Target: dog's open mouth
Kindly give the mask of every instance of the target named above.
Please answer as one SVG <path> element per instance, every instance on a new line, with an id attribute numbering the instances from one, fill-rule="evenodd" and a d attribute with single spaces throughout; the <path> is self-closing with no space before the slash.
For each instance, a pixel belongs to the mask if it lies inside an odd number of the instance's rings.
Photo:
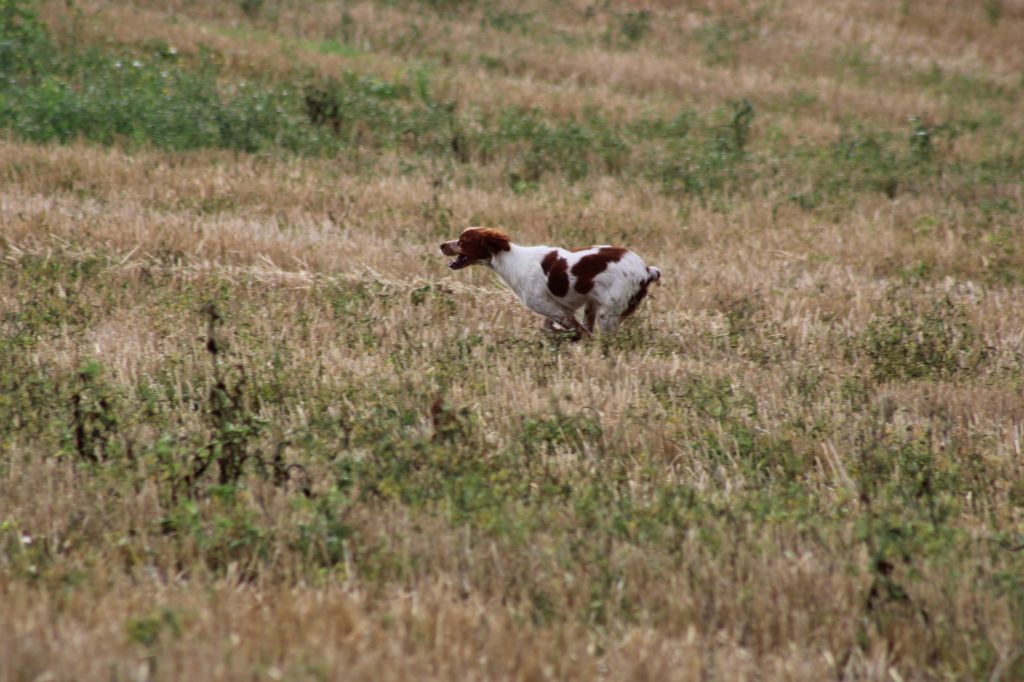
<path id="1" fill-rule="evenodd" d="M 467 266 L 471 263 L 471 259 L 467 256 L 463 254 L 459 254 L 457 257 L 448 263 L 448 267 L 453 270 L 457 270 Z"/>

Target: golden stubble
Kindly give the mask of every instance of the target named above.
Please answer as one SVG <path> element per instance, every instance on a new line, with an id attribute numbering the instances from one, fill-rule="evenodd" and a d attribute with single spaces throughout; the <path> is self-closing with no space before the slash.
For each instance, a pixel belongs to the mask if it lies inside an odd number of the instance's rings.
<path id="1" fill-rule="evenodd" d="M 667 195 L 649 182 L 597 176 L 572 185 L 550 177 L 524 196 L 510 192 L 503 163 L 474 167 L 471 183 L 457 173 L 397 171 L 401 155 L 382 154 L 370 175 L 351 159 L 319 160 L 200 151 L 187 153 L 30 145 L 0 141 L 0 267 L 14 273 L 25 259 L 104 257 L 103 281 L 125 294 L 112 307 L 92 290 L 70 291 L 106 313 L 79 330 L 40 339 L 23 361 L 66 372 L 96 358 L 114 389 L 127 391 L 162 373 L 179 397 L 206 389 L 212 372 L 199 310 L 172 304 L 176 295 L 229 285 L 240 309 L 227 311 L 226 346 L 233 359 L 254 364 L 239 329 L 278 351 L 310 390 L 363 384 L 443 399 L 478 423 L 481 456 L 517 446 L 525 419 L 581 414 L 601 425 L 601 434 L 576 447 L 556 443 L 543 456 L 551 470 L 568 473 L 620 466 L 620 484 L 642 492 L 645 476 L 684 485 L 724 503 L 750 487 L 730 432 L 684 401 L 655 398 L 655 387 L 692 380 L 722 382 L 754 407 L 736 419 L 756 435 L 789 439 L 809 463 L 804 484 L 826 509 L 862 509 L 853 476 L 858 446 L 881 412 L 889 433 L 929 436 L 936 451 L 969 441 L 996 482 L 982 500 L 963 500 L 956 527 L 985 540 L 991 524 L 1018 525 L 1022 422 L 1019 369 L 1024 352 L 1024 293 L 1019 285 L 984 283 L 984 236 L 971 233 L 967 212 L 983 201 L 1021 203 L 1020 185 L 980 185 L 954 202 L 935 188 L 888 197 L 865 193 L 831 215 L 801 210 L 770 187 L 731 198 L 727 209 Z M 416 568 L 381 582 L 361 579 L 350 554 L 326 576 L 310 568 L 290 544 L 310 513 L 267 482 L 253 479 L 244 501 L 276 538 L 267 560 L 209 569 L 196 543 L 158 530 L 168 506 L 155 481 L 142 481 L 136 495 L 118 496 L 27 440 L 5 442 L 9 457 L 0 482 L 0 542 L 19 544 L 0 565 L 0 679 L 55 679 L 305 679 L 887 679 L 928 664 L 924 653 L 950 646 L 910 605 L 870 624 L 854 619 L 870 586 L 867 552 L 850 523 L 836 522 L 843 543 L 828 545 L 782 521 L 755 538 L 742 526 L 725 528 L 726 548 L 712 556 L 696 523 L 680 531 L 675 554 L 616 542 L 603 549 L 619 576 L 604 627 L 534 623 L 535 587 L 559 614 L 584 612 L 601 576 L 560 570 L 558 531 L 537 530 L 525 547 L 389 503 L 347 512 L 345 523 L 384 554 L 417 558 Z M 286 7 L 253 38 L 234 4 L 178 3 L 173 23 L 163 3 L 83 4 L 85 40 L 135 44 L 159 36 L 189 55 L 205 43 L 222 52 L 232 73 L 289 74 L 299 64 L 325 76 L 347 70 L 393 77 L 422 49 L 434 59 L 438 93 L 487 110 L 520 104 L 567 116 L 595 103 L 620 122 L 694 107 L 703 113 L 748 93 L 759 107 L 758 127 L 831 142 L 848 118 L 899 128 L 910 114 L 940 118 L 960 106 L 951 95 L 908 86 L 907 68 L 983 76 L 1007 87 L 1020 75 L 1022 15 L 1012 2 L 994 26 L 971 3 L 911 4 L 903 19 L 892 2 L 777 3 L 734 48 L 733 63 L 709 64 L 694 31 L 727 15 L 712 7 L 655 3 L 650 37 L 630 48 L 604 49 L 601 36 L 619 27 L 610 13 L 582 22 L 586 4 L 525 4 L 564 35 L 543 40 L 481 26 L 480 14 L 441 20 L 416 6 L 352 3 L 357 58 L 320 53 L 301 41 L 326 40 L 341 17 L 337 4 Z M 500 225 L 517 243 L 568 246 L 602 243 L 629 245 L 666 274 L 627 328 L 644 342 L 626 350 L 598 342 L 550 348 L 534 317 L 483 267 L 451 274 L 437 246 L 469 224 Z M 947 298 L 962 308 L 988 351 L 984 365 L 966 378 L 879 383 L 870 404 L 855 409 L 838 388 L 868 378 L 872 368 L 848 348 L 874 319 L 894 312 L 893 290 L 922 310 Z M 893 575 L 946 631 L 983 630 L 999 663 L 1019 655 L 1019 624 L 1008 602 L 976 587 L 975 578 L 998 570 L 991 555 L 979 552 L 951 584 L 938 567 L 922 566 L 916 580 Z M 261 414 L 282 434 L 309 423 L 308 405 L 269 405 Z M 166 613 L 175 620 L 149 649 L 129 640 L 127 625 Z M 467 373 L 454 379 L 434 363 L 470 337 L 480 339 L 462 358 Z M 338 313 L 325 292 L 363 287 L 370 294 L 356 309 Z M 942 143 L 950 158 L 976 160 L 983 153 L 975 136 Z M 425 47 L 379 47 L 416 20 Z M 373 346 L 347 334 L 347 314 L 373 321 Z M 0 314 L 17 313 L 29 294 L 3 283 Z M 909 288 L 905 270 L 922 261 L 944 274 Z M 774 111 L 771 105 L 801 91 L 817 95 L 807 109 Z M 710 427 L 723 444 L 719 462 L 695 446 Z M 1019 213 L 1005 213 L 994 226 L 1016 235 L 1024 228 Z M 990 104 L 1014 126 L 1020 123 L 1011 98 Z M 67 18 L 65 3 L 46 3 L 45 15 L 57 24 Z M 320 493 L 332 480 L 326 467 L 310 471 Z M 797 424 L 834 424 L 827 436 L 810 435 Z M 868 65 L 862 82 L 851 65 L 849 46 Z M 182 414 L 177 430 L 197 429 L 199 414 Z M 431 434 L 427 403 L 413 432 Z M 480 53 L 503 59 L 504 69 L 483 68 Z"/>

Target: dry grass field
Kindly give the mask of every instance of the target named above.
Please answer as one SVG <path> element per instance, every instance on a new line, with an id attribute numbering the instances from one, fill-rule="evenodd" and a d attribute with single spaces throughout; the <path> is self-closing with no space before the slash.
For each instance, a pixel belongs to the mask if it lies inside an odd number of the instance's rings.
<path id="1" fill-rule="evenodd" d="M 1024 678 L 1024 7 L 1020 0 L 774 0 L 372 1 L 0 0 L 0 680 L 1011 680 Z M 450 273 L 437 245 L 471 224 L 503 226 L 520 244 L 626 244 L 666 273 L 635 317 L 617 333 L 578 343 L 547 332 L 484 267 Z"/>

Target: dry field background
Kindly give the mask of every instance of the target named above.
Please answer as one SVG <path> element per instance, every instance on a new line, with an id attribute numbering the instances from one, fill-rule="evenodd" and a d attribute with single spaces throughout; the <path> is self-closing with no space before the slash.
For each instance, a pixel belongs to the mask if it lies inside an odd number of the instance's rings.
<path id="1" fill-rule="evenodd" d="M 893 679 L 1024 679 L 1024 246 L 1024 2 L 1002 1 L 501 2 L 488 0 L 400 2 L 2 2 L 0 13 L 0 477 L 0 680 L 175 679 Z M 519 243 L 626 243 L 664 271 L 662 283 L 620 333 L 579 344 L 548 334 L 484 268 L 451 274 L 436 246 L 469 224 L 503 225 Z"/>

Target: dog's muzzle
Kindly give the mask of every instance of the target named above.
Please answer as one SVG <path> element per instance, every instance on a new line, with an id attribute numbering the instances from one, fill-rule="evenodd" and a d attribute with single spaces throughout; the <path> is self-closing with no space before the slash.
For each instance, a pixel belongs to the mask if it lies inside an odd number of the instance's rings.
<path id="1" fill-rule="evenodd" d="M 447 264 L 450 269 L 457 270 L 470 265 L 472 261 L 469 257 L 461 253 L 458 248 L 456 241 L 449 241 L 441 244 L 440 248 L 443 254 L 449 256 L 455 256 L 455 258 Z"/>

